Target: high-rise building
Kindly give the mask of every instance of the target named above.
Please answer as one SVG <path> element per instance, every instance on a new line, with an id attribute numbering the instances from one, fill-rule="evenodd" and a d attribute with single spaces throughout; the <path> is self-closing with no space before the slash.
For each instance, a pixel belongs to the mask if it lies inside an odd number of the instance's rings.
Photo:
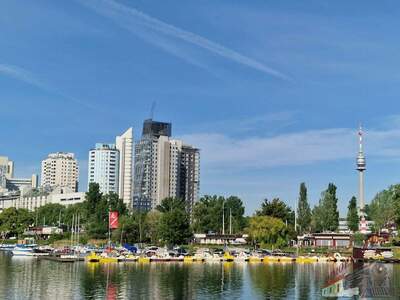
<path id="1" fill-rule="evenodd" d="M 13 162 L 8 159 L 8 157 L 0 156 L 0 192 L 5 191 L 6 191 L 7 179 L 13 177 Z"/>
<path id="2" fill-rule="evenodd" d="M 171 123 L 162 122 L 154 121 L 152 119 L 148 119 L 144 121 L 143 127 L 142 136 L 151 136 L 157 138 L 161 136 L 164 136 L 171 137 L 172 127 Z"/>
<path id="3" fill-rule="evenodd" d="M 96 143 L 95 148 L 89 151 L 88 172 L 88 184 L 95 182 L 99 184 L 100 190 L 103 193 L 108 193 L 113 192 L 119 194 L 119 152 L 116 148 L 115 144 L 106 144 Z"/>
<path id="4" fill-rule="evenodd" d="M 58 153 L 52 153 L 47 156 L 49 157 L 42 161 L 41 168 L 41 185 L 45 187 L 61 187 L 67 191 L 76 192 L 78 191 L 79 173 L 79 169 L 78 162 L 73 153 L 56 152 Z"/>
<path id="5" fill-rule="evenodd" d="M 199 197 L 200 185 L 200 153 L 199 149 L 193 147 L 188 145 L 183 145 L 182 150 L 180 154 L 180 166 L 179 170 L 180 174 L 180 184 L 179 197 L 185 199 L 188 211 L 192 211 L 193 208 Z"/>
<path id="6" fill-rule="evenodd" d="M 145 120 L 143 128 L 143 134 L 141 139 L 135 146 L 134 198 L 134 207 L 141 210 L 146 210 L 153 209 L 160 204 L 162 200 L 168 197 L 179 197 L 186 201 L 188 210 L 191 211 L 193 204 L 197 201 L 199 192 L 199 158 L 200 160 L 199 150 L 190 146 L 184 144 L 181 140 L 171 139 L 171 124 L 149 120 Z"/>
<path id="7" fill-rule="evenodd" d="M 37 175 L 35 174 L 32 175 L 31 178 L 14 178 L 14 162 L 8 159 L 8 157 L 0 156 L 0 192 L 13 191 L 20 191 L 29 189 L 36 188 L 38 183 L 37 180 Z"/>
<path id="8" fill-rule="evenodd" d="M 128 208 L 132 208 L 133 184 L 133 131 L 132 127 L 125 132 L 120 136 L 116 136 L 116 148 L 119 152 L 119 183 L 118 192 L 119 196 L 124 202 Z"/>

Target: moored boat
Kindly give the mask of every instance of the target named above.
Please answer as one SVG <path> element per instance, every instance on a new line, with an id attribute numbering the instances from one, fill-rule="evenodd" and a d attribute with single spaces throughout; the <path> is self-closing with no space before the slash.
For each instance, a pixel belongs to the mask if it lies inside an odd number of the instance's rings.
<path id="1" fill-rule="evenodd" d="M 88 255 L 85 257 L 85 259 L 88 263 L 89 262 L 100 262 L 100 258 L 102 258 L 98 255 L 93 251 L 94 252 L 92 252 Z"/>
<path id="2" fill-rule="evenodd" d="M 34 253 L 34 248 L 23 245 L 18 245 L 14 247 L 12 251 L 13 256 L 31 256 L 31 257 L 35 256 Z"/>

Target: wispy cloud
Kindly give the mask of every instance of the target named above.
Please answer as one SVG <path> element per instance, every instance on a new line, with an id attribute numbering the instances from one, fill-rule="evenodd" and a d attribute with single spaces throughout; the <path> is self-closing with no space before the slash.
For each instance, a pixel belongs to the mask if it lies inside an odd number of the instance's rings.
<path id="1" fill-rule="evenodd" d="M 24 68 L 15 65 L 5 64 L 0 64 L 0 74 L 28 84 L 34 86 L 39 89 L 48 93 L 56 95 L 62 100 L 75 103 L 82 107 L 82 106 L 91 109 L 98 109 L 85 102 L 75 98 L 65 95 L 55 88 L 46 82 L 40 79 L 38 76 Z"/>
<path id="2" fill-rule="evenodd" d="M 354 158 L 357 152 L 357 139 L 356 130 L 347 128 L 313 130 L 279 135 L 272 137 L 254 137 L 237 139 L 218 133 L 204 133 L 182 136 L 181 138 L 187 142 L 195 145 L 202 150 L 202 161 L 207 168 L 229 168 L 234 167 L 240 169 L 255 168 L 264 168 L 282 166 L 292 166 Z M 366 134 L 366 144 L 367 156 L 388 157 L 392 159 L 400 158 L 400 128 L 390 130 L 369 130 Z"/>
<path id="3" fill-rule="evenodd" d="M 183 50 L 177 45 L 176 41 L 182 41 L 201 48 L 229 60 L 283 80 L 290 80 L 290 77 L 256 60 L 246 56 L 240 53 L 192 32 L 184 30 L 155 18 L 135 9 L 118 3 L 112 0 L 77 0 L 81 3 L 92 9 L 99 14 L 110 18 L 120 26 L 126 29 L 149 42 L 154 44 L 164 50 L 193 64 L 204 67 L 188 52 Z"/>
<path id="4" fill-rule="evenodd" d="M 20 67 L 14 65 L 4 64 L 0 64 L 0 74 L 4 75 L 29 84 L 37 87 L 44 90 L 48 91 L 49 87 L 38 79 L 36 76 L 27 70 Z"/>

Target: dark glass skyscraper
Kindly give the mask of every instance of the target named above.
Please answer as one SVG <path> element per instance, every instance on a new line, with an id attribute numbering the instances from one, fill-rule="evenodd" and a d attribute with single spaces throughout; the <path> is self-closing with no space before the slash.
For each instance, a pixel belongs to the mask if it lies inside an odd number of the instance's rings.
<path id="1" fill-rule="evenodd" d="M 172 130 L 172 126 L 171 123 L 162 122 L 154 121 L 152 119 L 148 119 L 144 121 L 143 127 L 142 136 L 152 136 L 157 138 L 161 136 L 166 136 L 171 137 Z"/>

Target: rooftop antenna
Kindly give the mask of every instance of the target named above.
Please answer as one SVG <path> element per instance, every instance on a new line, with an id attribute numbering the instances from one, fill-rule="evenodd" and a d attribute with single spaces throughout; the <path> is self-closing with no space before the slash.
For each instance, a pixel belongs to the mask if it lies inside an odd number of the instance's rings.
<path id="1" fill-rule="evenodd" d="M 152 120 L 154 116 L 154 112 L 156 107 L 156 101 L 153 101 L 151 106 L 150 115 L 150 119 Z"/>

